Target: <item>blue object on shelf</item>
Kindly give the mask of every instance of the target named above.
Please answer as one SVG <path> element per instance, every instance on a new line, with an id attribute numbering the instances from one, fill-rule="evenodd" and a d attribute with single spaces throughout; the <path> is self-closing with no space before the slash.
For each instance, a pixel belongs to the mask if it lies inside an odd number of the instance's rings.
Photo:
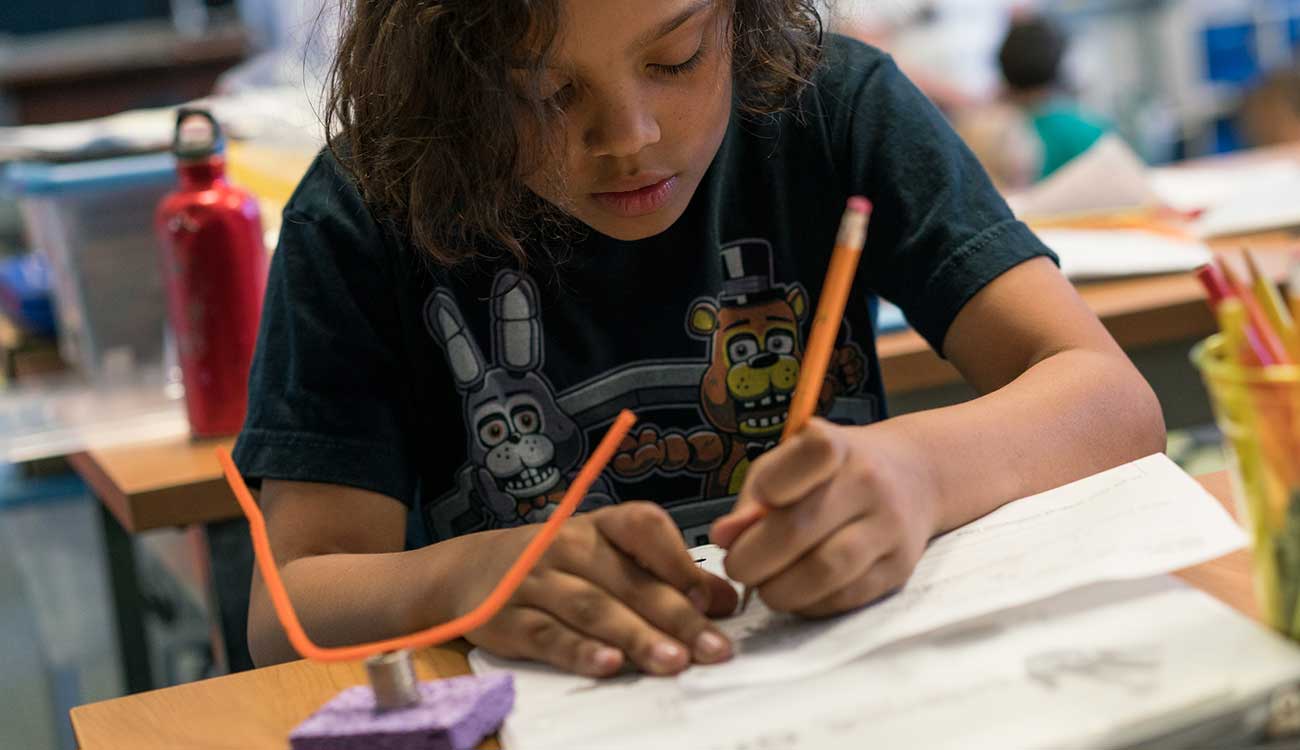
<path id="1" fill-rule="evenodd" d="M 1295 49 L 1300 47 L 1300 14 L 1289 18 L 1287 22 L 1287 33 L 1290 48 Z"/>
<path id="2" fill-rule="evenodd" d="M 108 191 L 148 185 L 175 183 L 175 158 L 169 153 L 156 153 L 60 164 L 37 162 L 17 162 L 9 165 L 3 175 L 3 182 L 8 190 L 21 196 L 59 195 L 84 191 Z"/>
<path id="3" fill-rule="evenodd" d="M 1260 72 L 1256 43 L 1256 27 L 1249 23 L 1207 27 L 1203 33 L 1206 62 L 1206 78 L 1212 82 L 1239 85 L 1248 83 L 1256 78 Z"/>
<path id="4" fill-rule="evenodd" d="M 0 260 L 0 309 L 18 325 L 33 334 L 53 337 L 56 331 L 55 314 L 51 293 L 51 280 L 49 266 L 43 255 L 34 252 L 23 256 Z"/>

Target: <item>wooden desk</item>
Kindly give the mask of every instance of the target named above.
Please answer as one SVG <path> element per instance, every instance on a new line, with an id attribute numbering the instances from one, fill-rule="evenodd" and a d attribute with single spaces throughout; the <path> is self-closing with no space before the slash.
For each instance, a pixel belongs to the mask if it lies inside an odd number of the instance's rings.
<path id="1" fill-rule="evenodd" d="M 71 720 L 80 745 L 87 750 L 145 750 L 182 747 L 227 748 L 242 750 L 284 750 L 288 732 L 341 689 L 364 682 L 364 670 L 360 664 L 315 664 L 301 661 L 84 706 L 71 710 Z M 1252 617 L 1257 617 L 1252 595 L 1247 553 L 1242 551 L 1178 573 L 1183 579 Z M 454 676 L 468 672 L 466 643 L 461 642 L 450 647 L 426 650 L 417 654 L 417 670 L 423 678 Z M 1223 473 L 1202 477 L 1200 482 L 1231 509 L 1228 477 Z"/>
<path id="2" fill-rule="evenodd" d="M 238 516 L 239 510 L 223 478 L 214 452 L 217 447 L 233 448 L 234 438 L 208 441 L 193 441 L 187 437 L 172 440 L 85 451 L 69 456 L 69 462 L 128 533 L 228 519 Z"/>

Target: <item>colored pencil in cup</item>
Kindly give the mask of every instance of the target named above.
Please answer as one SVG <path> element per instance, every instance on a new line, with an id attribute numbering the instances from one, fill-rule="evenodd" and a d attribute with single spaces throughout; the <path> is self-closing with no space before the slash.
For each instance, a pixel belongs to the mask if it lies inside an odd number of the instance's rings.
<path id="1" fill-rule="evenodd" d="M 1219 256 L 1215 259 L 1221 271 L 1243 306 L 1246 316 L 1246 336 L 1255 352 L 1259 364 L 1265 366 L 1291 363 L 1291 358 L 1279 335 L 1274 330 L 1250 289 L 1227 263 L 1223 256 Z"/>
<path id="2" fill-rule="evenodd" d="M 839 229 L 801 365 L 801 371 L 791 403 L 789 415 L 781 437 L 783 441 L 798 433 L 812 417 L 819 399 L 854 278 L 866 240 L 867 227 L 872 209 L 870 201 L 863 197 L 849 198 Z M 745 610 L 753 594 L 753 588 L 746 586 L 741 597 L 740 612 Z M 757 509 L 759 519 L 766 513 L 761 507 Z"/>
<path id="3" fill-rule="evenodd" d="M 1251 289 L 1266 318 L 1280 338 L 1291 360 L 1300 362 L 1300 335 L 1297 331 L 1295 320 L 1274 283 L 1263 273 L 1255 255 L 1248 250 L 1243 252 L 1251 277 Z"/>

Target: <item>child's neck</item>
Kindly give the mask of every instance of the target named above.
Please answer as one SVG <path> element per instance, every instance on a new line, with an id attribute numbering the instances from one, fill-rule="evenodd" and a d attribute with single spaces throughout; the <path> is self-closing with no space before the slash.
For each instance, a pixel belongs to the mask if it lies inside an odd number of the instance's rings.
<path id="1" fill-rule="evenodd" d="M 1034 109 L 1058 97 L 1061 93 L 1057 87 L 1050 85 L 1031 89 L 1008 89 L 1006 96 L 1011 103 L 1023 109 Z"/>

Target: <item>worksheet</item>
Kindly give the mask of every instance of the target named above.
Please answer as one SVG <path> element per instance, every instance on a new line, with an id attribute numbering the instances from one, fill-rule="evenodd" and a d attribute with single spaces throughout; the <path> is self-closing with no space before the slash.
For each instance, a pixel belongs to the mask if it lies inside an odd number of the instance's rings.
<path id="1" fill-rule="evenodd" d="M 902 641 L 828 672 L 787 682 L 701 694 L 686 691 L 676 680 L 630 674 L 604 682 L 564 676 L 547 669 L 502 663 L 475 652 L 471 660 L 477 671 L 508 668 L 516 675 L 517 704 L 501 735 L 507 750 L 698 748 L 702 750 L 818 750 L 835 747 L 994 749 L 1019 748 L 1123 747 L 1227 711 L 1265 704 L 1271 688 L 1300 680 L 1300 651 L 1212 598 L 1167 575 L 1139 580 L 1098 584 Z M 1230 745 L 1216 735 L 1197 746 L 1216 747 Z"/>
<path id="2" fill-rule="evenodd" d="M 886 600 L 832 620 L 811 622 L 769 611 L 757 597 L 745 613 L 718 623 L 735 641 L 738 655 L 728 664 L 696 667 L 673 679 L 630 674 L 603 680 L 569 676 L 543 666 L 502 661 L 475 650 L 469 659 L 476 672 L 508 669 L 516 674 L 518 701 L 503 733 L 512 748 L 631 745 L 634 740 L 651 747 L 689 740 L 686 746 L 746 749 L 819 747 L 878 738 L 898 746 L 933 746 L 955 729 L 933 718 L 935 705 L 966 719 L 1000 705 L 998 696 L 1016 694 L 1058 708 L 1014 717 L 1005 730 L 990 731 L 989 742 L 1022 747 L 1032 734 L 1060 729 L 1063 685 L 1091 696 L 1087 675 L 1097 673 L 1135 679 L 1143 700 L 1128 696 L 1122 703 L 1147 721 L 1163 712 L 1188 710 L 1184 688 L 1204 697 L 1210 653 L 1217 654 L 1214 693 L 1239 691 L 1233 666 L 1271 678 L 1274 673 L 1254 669 L 1255 649 L 1287 668 L 1295 667 L 1290 648 L 1201 593 L 1157 575 L 1218 557 L 1241 547 L 1246 538 L 1216 500 L 1161 454 L 1013 503 L 933 542 L 904 590 Z M 1123 731 L 1125 714 L 1109 707 L 1067 725 L 1073 733 Z M 720 574 L 724 553 L 714 546 L 695 549 L 700 564 Z M 973 747 L 986 722 L 962 730 L 960 746 Z M 808 712 L 828 717 L 825 724 L 807 721 Z M 925 705 L 924 721 L 907 715 Z M 1099 701 L 1115 691 L 1097 690 Z M 1230 635 L 1247 645 L 1233 648 Z"/>

